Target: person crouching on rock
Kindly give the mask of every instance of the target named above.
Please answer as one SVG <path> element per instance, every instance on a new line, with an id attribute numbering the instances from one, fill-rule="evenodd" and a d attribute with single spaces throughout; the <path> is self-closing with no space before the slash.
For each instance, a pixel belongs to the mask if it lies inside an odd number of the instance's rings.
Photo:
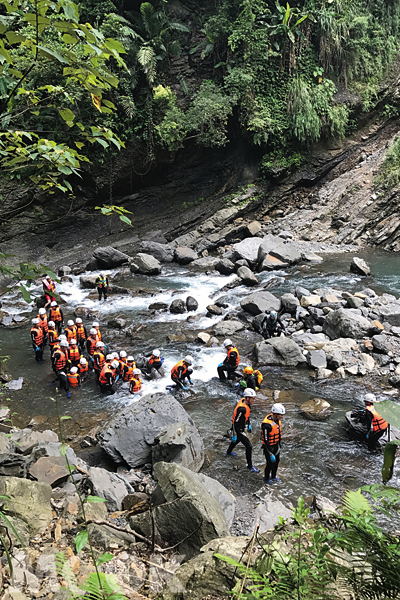
<path id="1" fill-rule="evenodd" d="M 230 339 L 226 339 L 224 342 L 224 346 L 227 351 L 227 355 L 222 363 L 217 368 L 219 379 L 222 381 L 226 381 L 226 379 L 234 379 L 236 375 L 236 369 L 239 365 L 240 359 L 239 352 Z"/>
<path id="2" fill-rule="evenodd" d="M 281 421 L 282 417 L 285 413 L 285 409 L 283 405 L 279 403 L 276 403 L 272 406 L 271 413 L 266 416 L 261 425 L 261 440 L 266 461 L 264 480 L 265 483 L 270 484 L 281 481 L 276 475 L 280 459 L 281 441 L 281 434 L 282 428 Z"/>
<path id="3" fill-rule="evenodd" d="M 264 339 L 268 339 L 275 336 L 279 336 L 285 331 L 285 327 L 283 323 L 279 317 L 276 311 L 270 311 L 270 313 L 265 316 L 261 323 L 261 329 Z"/>
<path id="4" fill-rule="evenodd" d="M 182 360 L 177 363 L 171 370 L 171 378 L 174 383 L 178 389 L 188 390 L 188 388 L 185 384 L 187 379 L 190 385 L 194 385 L 191 379 L 191 374 L 193 373 L 193 369 L 189 366 L 193 364 L 193 358 L 189 355 Z"/>
<path id="5" fill-rule="evenodd" d="M 374 403 L 376 403 L 376 396 L 371 393 L 367 393 L 364 399 L 365 407 L 365 417 L 367 428 L 367 433 L 366 438 L 368 442 L 368 447 L 371 449 L 375 449 L 378 441 L 388 428 L 389 424 L 379 414 L 374 407 Z"/>
<path id="6" fill-rule="evenodd" d="M 133 371 L 133 375 L 130 381 L 129 388 L 129 392 L 133 394 L 134 394 L 138 393 L 141 389 L 142 385 L 141 374 L 141 370 L 137 368 L 136 367 Z"/>
<path id="7" fill-rule="evenodd" d="M 226 456 L 235 456 L 234 449 L 238 443 L 242 443 L 245 446 L 246 452 L 247 467 L 249 471 L 256 473 L 260 472 L 252 463 L 252 444 L 244 432 L 246 427 L 250 434 L 252 431 L 252 427 L 250 421 L 250 415 L 251 407 L 254 403 L 256 394 L 254 390 L 248 388 L 243 391 L 243 397 L 236 406 L 232 418 L 232 435 L 231 442 L 226 452 Z"/>
<path id="8" fill-rule="evenodd" d="M 103 393 L 109 392 L 114 395 L 115 391 L 115 384 L 118 376 L 117 372 L 119 365 L 118 360 L 113 360 L 110 364 L 106 363 L 103 367 L 100 374 L 99 379 L 100 388 Z"/>
<path id="9" fill-rule="evenodd" d="M 148 374 L 150 375 L 152 369 L 154 369 L 159 370 L 162 366 L 165 358 L 161 357 L 160 349 L 154 349 L 151 354 L 147 361 L 145 368 Z"/>
<path id="10" fill-rule="evenodd" d="M 95 284 L 97 288 L 99 298 L 99 302 L 101 300 L 103 295 L 105 301 L 107 300 L 107 296 L 109 288 L 109 281 L 107 276 L 103 272 L 95 279 Z"/>

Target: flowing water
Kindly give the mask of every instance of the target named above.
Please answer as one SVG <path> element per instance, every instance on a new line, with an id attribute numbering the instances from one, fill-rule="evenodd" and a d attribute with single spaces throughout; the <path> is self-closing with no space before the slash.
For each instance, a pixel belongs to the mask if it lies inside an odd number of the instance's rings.
<path id="1" fill-rule="evenodd" d="M 163 380 L 143 382 L 143 393 L 164 392 L 170 383 L 169 372 L 172 366 L 189 352 L 194 359 L 193 389 L 179 397 L 203 436 L 206 450 L 205 472 L 221 481 L 238 496 L 256 492 L 262 485 L 261 477 L 247 472 L 243 449 L 239 444 L 236 457 L 224 457 L 229 440 L 224 435 L 229 427 L 233 408 L 239 398 L 234 389 L 216 379 L 216 367 L 224 357 L 224 348 L 207 348 L 196 342 L 167 342 L 167 334 L 183 332 L 194 340 L 196 333 L 217 323 L 222 317 L 202 318 L 194 323 L 186 321 L 188 315 L 205 314 L 205 307 L 221 295 L 230 306 L 224 313 L 232 311 L 250 290 L 242 286 L 220 294 L 220 290 L 234 278 L 194 272 L 188 268 L 168 265 L 159 277 L 135 277 L 118 283 L 136 290 L 145 288 L 146 293 L 135 296 L 110 296 L 106 303 L 88 298 L 91 290 L 79 289 L 79 277 L 73 277 L 73 282 L 59 285 L 58 290 L 67 303 L 63 308 L 65 321 L 73 317 L 73 309 L 78 305 L 100 310 L 100 321 L 105 324 L 109 318 L 122 314 L 131 322 L 145 326 L 138 334 L 139 338 L 131 339 L 122 332 L 111 340 L 107 338 L 107 330 L 103 337 L 110 348 L 127 351 L 135 356 L 159 347 L 164 358 L 167 375 Z M 284 445 L 278 474 L 284 482 L 279 486 L 279 491 L 293 501 L 300 493 L 307 496 L 319 493 L 336 500 L 340 499 L 346 489 L 354 489 L 364 484 L 379 482 L 382 463 L 382 453 L 370 453 L 365 444 L 349 436 L 343 416 L 347 410 L 360 405 L 364 389 L 362 381 L 354 378 L 315 382 L 309 370 L 270 368 L 252 410 L 253 433 L 249 436 L 254 445 L 253 463 L 262 469 L 264 464 L 259 437 L 259 425 L 276 398 L 286 406 L 283 428 Z M 400 295 L 400 262 L 395 255 L 375 251 L 362 254 L 372 267 L 374 278 L 362 278 L 349 273 L 351 254 L 325 255 L 322 264 L 262 275 L 262 280 L 280 277 L 272 292 L 278 296 L 298 285 L 311 289 L 326 287 L 356 292 L 370 286 L 379 293 L 388 292 Z M 50 397 L 55 395 L 54 379 L 46 348 L 44 364 L 36 365 L 29 337 L 29 326 L 16 329 L 2 329 L 1 352 L 10 355 L 8 367 L 15 378 L 22 376 L 25 382 L 22 391 L 9 391 L 2 397 L 15 413 L 14 422 L 23 427 L 32 416 L 43 415 L 48 425 L 54 427 L 55 406 Z M 110 415 L 123 406 L 141 400 L 122 389 L 112 396 L 102 395 L 94 381 L 88 381 L 81 389 L 73 390 L 70 399 L 60 395 L 61 413 L 71 415 L 76 428 L 85 430 L 85 415 Z M 308 421 L 300 412 L 299 405 L 314 396 L 329 400 L 334 409 L 333 415 L 325 422 Z M 173 315 L 168 312 L 151 313 L 147 308 L 154 302 L 170 303 L 176 296 L 185 299 L 189 294 L 200 302 L 197 312 Z M 17 296 L 3 301 L 3 309 L 14 314 L 26 314 L 26 306 Z M 251 359 L 242 355 L 251 350 L 251 336 L 239 334 L 236 338 L 243 362 L 249 364 Z M 399 486 L 399 478 L 394 476 L 393 485 Z M 83 320 L 88 328 L 93 320 Z M 379 394 L 384 389 L 374 389 Z"/>

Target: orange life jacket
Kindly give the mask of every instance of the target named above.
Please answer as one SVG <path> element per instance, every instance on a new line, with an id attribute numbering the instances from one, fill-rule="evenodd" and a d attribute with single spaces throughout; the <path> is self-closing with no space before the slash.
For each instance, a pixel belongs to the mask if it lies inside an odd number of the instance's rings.
<path id="1" fill-rule="evenodd" d="M 68 373 L 68 380 L 71 387 L 77 387 L 79 384 L 79 374 L 77 373 Z"/>
<path id="2" fill-rule="evenodd" d="M 247 422 L 249 418 L 251 409 L 249 405 L 248 405 L 244 402 L 244 398 L 242 398 L 235 407 L 232 418 L 232 423 L 234 423 L 236 418 L 238 409 L 242 407 L 246 408 L 245 409 L 245 421 Z"/>
<path id="3" fill-rule="evenodd" d="M 78 324 L 77 326 L 76 324 L 77 332 L 77 340 L 86 340 L 85 329 L 83 325 L 84 324 Z"/>
<path id="4" fill-rule="evenodd" d="M 93 353 L 94 365 L 94 369 L 97 370 L 101 371 L 106 362 L 104 354 L 101 351 L 97 350 Z"/>
<path id="5" fill-rule="evenodd" d="M 76 345 L 74 346 L 70 346 L 68 351 L 69 359 L 71 362 L 75 362 L 79 361 L 80 357 L 80 350 Z"/>
<path id="6" fill-rule="evenodd" d="M 230 354 L 233 352 L 236 352 L 237 355 L 236 360 L 235 368 L 239 366 L 240 360 L 239 353 L 236 347 L 232 347 L 228 350 L 227 355 L 228 359 L 230 358 Z"/>
<path id="7" fill-rule="evenodd" d="M 38 315 L 37 317 L 39 320 L 39 327 L 41 327 L 44 333 L 47 334 L 48 330 L 48 322 L 47 315 L 44 315 L 42 318 L 42 315 Z"/>
<path id="8" fill-rule="evenodd" d="M 61 311 L 59 307 L 54 307 L 56 308 L 50 308 L 50 320 L 51 320 L 56 323 L 57 322 L 61 322 L 62 320 Z"/>
<path id="9" fill-rule="evenodd" d="M 67 341 L 70 342 L 71 339 L 77 339 L 77 329 L 76 325 L 72 325 L 65 328 L 64 332 L 67 337 Z"/>
<path id="10" fill-rule="evenodd" d="M 266 440 L 270 446 L 274 446 L 276 444 L 281 441 L 281 436 L 282 424 L 280 419 L 279 424 L 274 421 L 271 413 L 264 418 L 263 423 L 268 423 L 271 427 L 271 431 L 268 436 L 268 440 L 262 439 L 262 444 L 266 445 L 265 444 Z"/>
<path id="11" fill-rule="evenodd" d="M 82 375 L 88 372 L 89 368 L 89 367 L 88 363 L 84 365 L 80 364 L 78 366 L 78 371 L 80 375 Z"/>
<path id="12" fill-rule="evenodd" d="M 67 359 L 68 361 L 66 354 L 60 349 L 58 358 L 56 361 L 55 366 L 57 371 L 60 371 L 64 369 L 67 363 Z"/>
<path id="13" fill-rule="evenodd" d="M 128 381 L 132 380 L 133 376 L 133 370 L 136 368 L 134 364 L 132 366 L 127 364 L 126 364 L 124 368 L 123 375 L 123 381 Z"/>
<path id="14" fill-rule="evenodd" d="M 156 367 L 161 364 L 161 357 L 155 357 L 152 355 L 151 355 L 148 361 L 148 366 L 150 369 L 154 367 L 154 368 L 158 368 Z"/>
<path id="15" fill-rule="evenodd" d="M 96 336 L 96 341 L 102 341 L 102 335 L 99 329 L 95 330 L 97 331 Z"/>
<path id="16" fill-rule="evenodd" d="M 140 391 L 142 384 L 142 383 L 141 379 L 132 378 L 130 384 L 129 391 L 132 393 L 136 393 Z"/>
<path id="17" fill-rule="evenodd" d="M 254 373 L 255 377 L 256 376 L 258 388 L 260 386 L 263 380 L 263 376 L 259 370 L 255 370 Z"/>
<path id="18" fill-rule="evenodd" d="M 58 332 L 54 329 L 51 329 L 51 327 L 48 331 L 48 337 L 50 346 L 54 346 L 59 340 Z"/>
<path id="19" fill-rule="evenodd" d="M 40 346 L 43 342 L 44 337 L 42 328 L 38 325 L 31 328 L 31 334 L 34 333 L 34 340 L 37 346 Z"/>
<path id="20" fill-rule="evenodd" d="M 88 344 L 87 343 L 88 348 L 88 352 L 92 357 L 96 349 L 96 344 L 98 340 L 90 335 L 87 340 Z"/>
<path id="21" fill-rule="evenodd" d="M 178 371 L 179 367 L 183 366 L 184 368 L 181 374 L 181 378 L 182 377 L 186 374 L 188 370 L 188 366 L 184 363 L 184 359 L 183 359 L 177 363 L 171 370 L 171 376 L 174 377 L 178 377 Z"/>
<path id="22" fill-rule="evenodd" d="M 55 344 L 52 346 L 51 347 L 51 351 L 52 357 L 54 356 L 55 352 L 61 348 L 59 341 L 58 339 Z"/>
<path id="23" fill-rule="evenodd" d="M 368 410 L 372 413 L 373 417 L 372 423 L 373 429 L 374 432 L 378 431 L 382 431 L 386 430 L 389 424 L 389 423 L 384 420 L 379 414 L 374 407 L 370 405 L 366 407 L 366 410 Z"/>
<path id="24" fill-rule="evenodd" d="M 102 384 L 108 384 L 109 382 L 107 378 L 105 377 L 106 373 L 112 373 L 114 379 L 115 377 L 115 369 L 112 368 L 111 365 L 106 363 L 103 367 L 100 374 L 99 378 L 99 382 Z"/>

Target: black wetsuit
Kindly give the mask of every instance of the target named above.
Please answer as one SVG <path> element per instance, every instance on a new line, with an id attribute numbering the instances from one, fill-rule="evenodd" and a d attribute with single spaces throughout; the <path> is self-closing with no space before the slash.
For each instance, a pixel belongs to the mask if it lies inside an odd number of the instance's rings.
<path id="1" fill-rule="evenodd" d="M 278 315 L 277 319 L 272 319 L 271 315 L 266 315 L 261 323 L 261 329 L 264 339 L 268 339 L 276 335 L 280 335 L 281 331 L 285 331 L 285 327 Z"/>
<path id="2" fill-rule="evenodd" d="M 244 432 L 246 425 L 248 426 L 250 423 L 250 418 L 246 419 L 246 408 L 242 406 L 236 409 L 236 416 L 233 423 L 233 430 L 237 438 L 236 442 L 231 441 L 227 451 L 228 456 L 233 450 L 238 443 L 242 443 L 245 447 L 246 455 L 246 459 L 248 468 L 252 468 L 252 445 L 250 441 L 247 437 Z"/>
<path id="3" fill-rule="evenodd" d="M 238 354 L 234 349 L 224 360 L 221 366 L 217 368 L 219 379 L 224 382 L 226 379 L 234 379 L 236 371 L 237 365 L 237 360 Z"/>

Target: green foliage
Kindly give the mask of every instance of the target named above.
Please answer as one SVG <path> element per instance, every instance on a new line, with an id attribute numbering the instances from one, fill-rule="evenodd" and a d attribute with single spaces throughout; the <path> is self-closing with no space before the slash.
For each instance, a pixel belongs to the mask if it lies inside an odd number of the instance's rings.
<path id="1" fill-rule="evenodd" d="M 377 184 L 387 188 L 393 187 L 399 183 L 400 179 L 400 137 L 397 137 L 392 145 L 388 148 L 381 168 L 376 180 Z"/>
<path id="2" fill-rule="evenodd" d="M 262 176 L 267 177 L 277 178 L 283 175 L 287 175 L 295 168 L 299 168 L 304 160 L 302 154 L 298 152 L 293 152 L 290 154 L 285 153 L 282 151 L 276 151 L 265 155 L 264 155 L 260 163 L 259 169 Z"/>

